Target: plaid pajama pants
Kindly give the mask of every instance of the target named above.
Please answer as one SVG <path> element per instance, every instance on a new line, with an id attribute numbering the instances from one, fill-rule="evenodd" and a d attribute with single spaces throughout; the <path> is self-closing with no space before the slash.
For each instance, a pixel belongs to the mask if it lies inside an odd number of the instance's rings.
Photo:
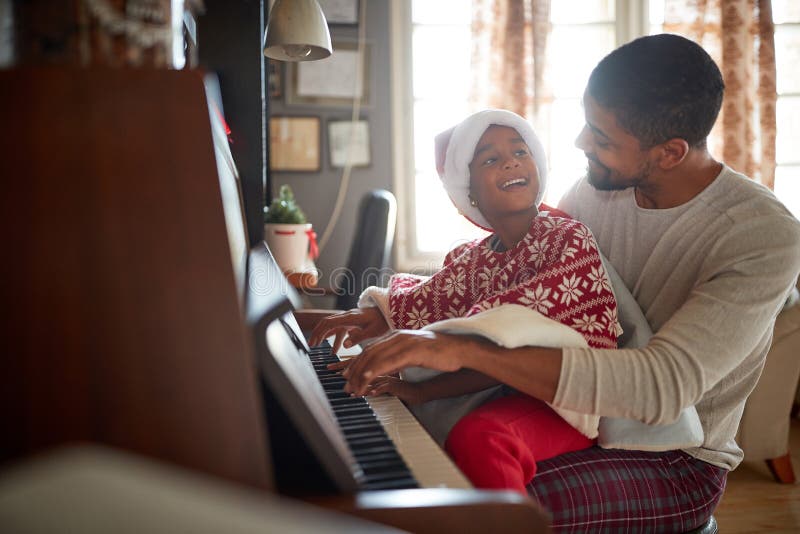
<path id="1" fill-rule="evenodd" d="M 709 518 L 722 497 L 728 471 L 696 459 L 681 451 L 649 452 L 614 450 L 591 447 L 539 462 L 537 475 L 528 486 L 528 493 L 552 514 L 552 528 L 556 532 L 580 533 L 614 532 L 627 533 L 642 532 L 663 533 L 685 532 L 701 525 Z"/>

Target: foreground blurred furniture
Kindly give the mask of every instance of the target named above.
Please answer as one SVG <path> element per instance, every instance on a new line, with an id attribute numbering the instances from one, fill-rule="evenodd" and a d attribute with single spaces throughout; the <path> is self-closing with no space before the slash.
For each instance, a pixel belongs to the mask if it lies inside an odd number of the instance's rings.
<path id="1" fill-rule="evenodd" d="M 772 346 L 767 356 L 763 371 L 756 387 L 748 399 L 744 411 L 737 438 L 737 442 L 744 451 L 744 461 L 764 461 L 777 481 L 784 483 L 793 483 L 796 479 L 791 461 L 789 442 L 790 418 L 800 375 L 800 301 L 795 293 L 778 316 L 775 325 Z"/>
<path id="2" fill-rule="evenodd" d="M 0 473 L 0 523 L 4 532 L 36 534 L 71 532 L 86 534 L 103 534 L 113 532 L 119 534 L 172 534 L 178 532 L 210 532 L 243 534 L 327 532 L 368 533 L 395 533 L 400 531 L 380 524 L 330 511 L 298 501 L 249 489 L 117 449 L 85 444 L 59 448 L 49 453 L 37 455 Z"/>

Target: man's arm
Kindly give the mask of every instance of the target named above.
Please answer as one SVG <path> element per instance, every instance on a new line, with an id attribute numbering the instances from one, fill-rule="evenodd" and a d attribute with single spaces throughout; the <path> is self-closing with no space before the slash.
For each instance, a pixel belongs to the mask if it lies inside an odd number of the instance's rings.
<path id="1" fill-rule="evenodd" d="M 459 396 L 484 390 L 499 384 L 496 380 L 478 372 L 468 369 L 463 369 L 453 373 L 444 373 L 427 380 L 416 382 L 412 382 L 392 376 L 381 376 L 369 385 L 368 396 L 375 396 L 383 394 L 392 394 L 411 405 L 420 404 L 434 400 Z"/>
<path id="2" fill-rule="evenodd" d="M 779 224 L 774 217 L 754 218 L 737 224 L 731 231 L 710 248 L 704 271 L 684 302 L 660 328 L 647 345 L 640 349 L 622 349 L 610 354 L 603 350 L 565 349 L 561 380 L 553 404 L 558 407 L 581 412 L 634 419 L 650 424 L 668 424 L 675 421 L 683 408 L 697 404 L 709 390 L 721 383 L 734 388 L 736 383 L 760 372 L 774 319 L 800 266 L 797 225 Z"/>
<path id="3" fill-rule="evenodd" d="M 549 349 L 530 347 L 507 349 L 479 337 L 442 334 L 429 331 L 399 330 L 366 347 L 361 354 L 343 373 L 348 380 L 347 391 L 361 396 L 369 392 L 371 383 L 381 375 L 389 375 L 408 367 L 417 366 L 443 371 L 456 371 L 467 368 L 542 400 L 549 402 L 554 398 L 561 374 L 561 349 Z"/>

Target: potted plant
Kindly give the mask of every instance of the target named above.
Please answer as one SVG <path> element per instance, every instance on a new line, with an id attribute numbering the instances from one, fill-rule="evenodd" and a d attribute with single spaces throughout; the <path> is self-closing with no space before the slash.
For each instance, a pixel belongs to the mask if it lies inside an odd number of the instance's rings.
<path id="1" fill-rule="evenodd" d="M 316 237 L 312 229 L 312 225 L 308 223 L 305 215 L 298 205 L 291 189 L 288 185 L 281 185 L 278 197 L 274 198 L 270 205 L 264 209 L 264 231 L 265 239 L 280 268 L 285 272 L 298 272 L 304 270 L 310 253 L 313 260 L 316 256 Z"/>

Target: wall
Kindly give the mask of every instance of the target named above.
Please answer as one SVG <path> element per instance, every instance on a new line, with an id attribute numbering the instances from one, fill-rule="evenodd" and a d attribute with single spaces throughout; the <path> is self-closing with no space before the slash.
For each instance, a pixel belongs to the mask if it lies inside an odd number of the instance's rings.
<path id="1" fill-rule="evenodd" d="M 353 238 L 359 201 L 366 191 L 377 188 L 392 190 L 391 118 L 390 97 L 389 0 L 360 0 L 366 3 L 366 41 L 370 50 L 368 61 L 369 103 L 361 109 L 361 119 L 369 121 L 371 160 L 371 166 L 353 169 L 345 203 L 335 230 L 317 262 L 322 275 L 321 285 L 330 285 L 327 278 L 333 269 L 346 265 L 351 242 Z M 320 238 L 332 213 L 340 182 L 342 170 L 330 166 L 327 138 L 327 125 L 329 120 L 349 120 L 352 110 L 348 107 L 328 107 L 287 104 L 285 97 L 285 69 L 282 75 L 284 97 L 270 100 L 269 110 L 272 115 L 314 115 L 320 117 L 322 134 L 321 149 L 321 171 L 317 173 L 271 172 L 272 192 L 275 196 L 280 185 L 290 184 L 299 203 Z M 342 39 L 356 42 L 358 27 L 332 25 L 331 30 L 332 40 Z"/>

